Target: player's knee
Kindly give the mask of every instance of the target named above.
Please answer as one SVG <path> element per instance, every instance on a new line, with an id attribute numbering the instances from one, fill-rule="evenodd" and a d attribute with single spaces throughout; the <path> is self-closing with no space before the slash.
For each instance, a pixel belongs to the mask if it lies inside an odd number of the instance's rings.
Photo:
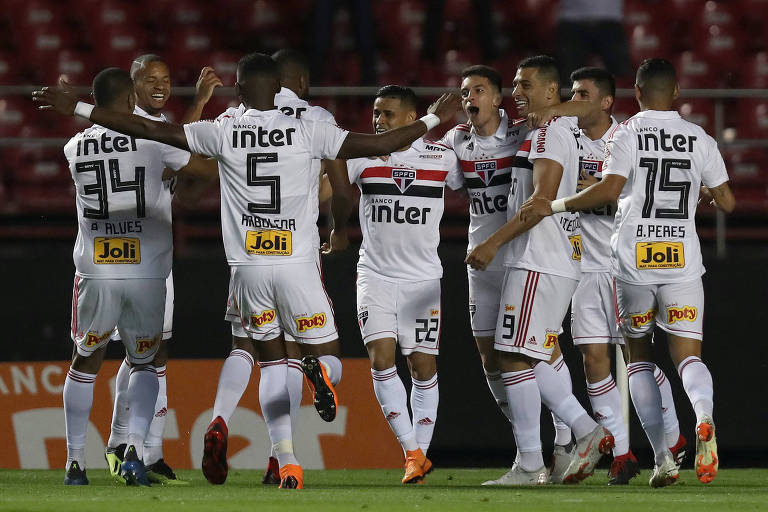
<path id="1" fill-rule="evenodd" d="M 76 351 L 74 352 L 71 366 L 73 370 L 89 374 L 97 374 L 101 366 L 107 346 L 106 344 L 88 355 L 83 355 Z"/>
<path id="2" fill-rule="evenodd" d="M 242 350 L 247 352 L 253 357 L 255 357 L 255 349 L 253 341 L 248 338 L 243 337 L 239 337 L 233 336 L 232 345 L 232 350 Z"/>
<path id="3" fill-rule="evenodd" d="M 157 353 L 156 353 L 152 363 L 156 367 L 161 367 L 167 365 L 168 355 L 167 340 L 162 340 L 160 343 Z"/>
<path id="4" fill-rule="evenodd" d="M 391 344 L 389 340 L 384 339 L 380 340 L 374 340 L 365 345 L 368 352 L 371 368 L 377 371 L 381 371 L 395 366 L 395 350 L 394 339 Z"/>
<path id="5" fill-rule="evenodd" d="M 416 380 L 425 381 L 430 379 L 437 373 L 436 358 L 432 355 L 416 353 L 412 353 L 408 358 L 409 362 L 411 376 Z"/>

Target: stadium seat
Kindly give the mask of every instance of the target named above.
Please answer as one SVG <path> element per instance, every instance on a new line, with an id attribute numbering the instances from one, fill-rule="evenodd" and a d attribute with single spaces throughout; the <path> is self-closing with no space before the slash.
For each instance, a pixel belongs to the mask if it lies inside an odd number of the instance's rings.
<path id="1" fill-rule="evenodd" d="M 5 84 L 15 84 L 22 83 L 24 75 L 15 58 L 14 55 L 9 52 L 0 52 L 0 83 Z"/>
<path id="2" fill-rule="evenodd" d="M 38 132 L 33 125 L 36 112 L 34 105 L 30 99 L 19 97 L 9 96 L 0 99 L 0 137 L 36 136 Z"/>
<path id="3" fill-rule="evenodd" d="M 108 66 L 119 66 L 127 69 L 136 56 L 149 52 L 149 37 L 146 31 L 138 26 L 122 25 L 113 27 L 100 38 L 94 47 L 95 61 L 95 69 L 101 69 Z"/>
<path id="4" fill-rule="evenodd" d="M 742 63 L 742 77 L 740 85 L 747 88 L 768 88 L 768 52 L 759 52 Z"/>
<path id="5" fill-rule="evenodd" d="M 743 53 L 743 42 L 740 28 L 730 25 L 708 25 L 694 31 L 694 42 L 697 53 L 717 67 L 731 72 L 737 71 L 741 64 L 741 57 Z"/>
<path id="6" fill-rule="evenodd" d="M 742 185 L 768 186 L 768 156 L 765 151 L 757 148 L 742 147 L 738 147 L 733 149 L 722 150 L 731 183 Z"/>
<path id="7" fill-rule="evenodd" d="M 633 98 L 617 98 L 615 102 L 613 114 L 617 121 L 621 122 L 627 119 L 637 113 L 639 109 L 636 100 Z"/>
<path id="8" fill-rule="evenodd" d="M 14 30 L 25 31 L 35 27 L 56 26 L 60 26 L 63 22 L 63 17 L 62 12 L 63 4 L 58 2 L 42 0 L 5 0 L 3 7 L 4 13 L 12 23 Z"/>
<path id="9" fill-rule="evenodd" d="M 724 77 L 720 70 L 714 66 L 706 59 L 691 51 L 685 51 L 676 59 L 675 63 L 680 89 L 707 88 L 717 87 Z"/>
<path id="10" fill-rule="evenodd" d="M 39 67 L 44 66 L 58 58 L 59 52 L 72 46 L 72 38 L 66 27 L 45 25 L 31 27 L 16 35 L 16 47 L 18 51 L 18 62 L 26 69 L 33 72 Z"/>
<path id="11" fill-rule="evenodd" d="M 665 28 L 657 26 L 653 24 L 636 25 L 629 36 L 630 48 L 630 53 L 634 68 L 636 67 L 645 59 L 653 56 L 670 57 L 675 53 L 673 47 L 670 43 L 669 34 Z"/>
<path id="12" fill-rule="evenodd" d="M 20 184 L 10 186 L 11 196 L 20 214 L 70 213 L 75 214 L 75 191 L 74 187 L 71 183 L 50 186 L 37 184 L 33 185 Z"/>
<path id="13" fill-rule="evenodd" d="M 230 86 L 234 85 L 236 78 L 237 65 L 241 56 L 239 53 L 231 52 L 217 51 L 210 54 L 201 64 L 212 66 L 221 79 L 224 86 Z"/>
<path id="14" fill-rule="evenodd" d="M 715 102 L 710 99 L 684 98 L 679 101 L 678 111 L 683 119 L 701 126 L 708 134 L 714 137 L 714 121 Z"/>
<path id="15" fill-rule="evenodd" d="M 212 32 L 192 26 L 182 26 L 172 31 L 167 39 L 166 50 L 163 56 L 167 59 L 170 66 L 174 83 L 178 85 L 194 85 L 199 77 L 199 73 L 209 57 L 211 52 L 217 45 Z"/>
<path id="16" fill-rule="evenodd" d="M 757 99 L 740 99 L 738 108 L 739 116 L 737 120 L 736 131 L 738 139 L 764 139 L 768 138 L 768 99 L 763 98 Z"/>
<path id="17" fill-rule="evenodd" d="M 71 175 L 61 147 L 55 146 L 34 146 L 30 145 L 21 147 L 18 151 L 18 160 L 11 175 L 12 182 L 17 185 L 32 184 L 40 184 L 46 186 L 60 184 L 66 185 L 71 183 Z"/>

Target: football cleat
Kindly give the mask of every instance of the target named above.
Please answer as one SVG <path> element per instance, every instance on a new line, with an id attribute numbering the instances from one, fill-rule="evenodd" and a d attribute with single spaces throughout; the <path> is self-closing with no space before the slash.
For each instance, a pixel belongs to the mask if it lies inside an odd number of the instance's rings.
<path id="1" fill-rule="evenodd" d="M 426 476 L 429 473 L 433 470 L 433 466 L 431 462 L 424 454 L 420 448 L 415 449 L 417 450 L 406 451 L 405 463 L 404 464 L 405 472 L 401 482 L 404 484 L 419 484 L 423 483 Z"/>
<path id="2" fill-rule="evenodd" d="M 105 457 L 110 475 L 114 480 L 122 484 L 124 480 L 121 473 L 121 465 L 124 459 L 124 456 L 127 445 L 123 443 L 114 448 L 107 446 L 105 450 Z"/>
<path id="3" fill-rule="evenodd" d="M 669 448 L 675 462 L 679 470 L 682 465 L 686 454 L 686 450 L 687 442 L 684 436 L 680 434 L 676 443 L 674 446 Z"/>
<path id="4" fill-rule="evenodd" d="M 270 456 L 268 460 L 268 464 L 263 476 L 262 481 L 262 485 L 277 485 L 281 483 L 278 460 L 274 457 Z"/>
<path id="5" fill-rule="evenodd" d="M 575 445 L 571 443 L 570 450 L 567 446 L 555 445 L 553 453 L 553 461 L 549 476 L 549 482 L 555 484 L 559 484 L 563 483 L 567 471 L 575 455 Z"/>
<path id="6" fill-rule="evenodd" d="M 222 417 L 218 416 L 209 425 L 204 438 L 204 450 L 202 462 L 202 470 L 205 477 L 210 483 L 218 485 L 223 484 L 226 480 L 228 472 L 228 466 L 226 458 L 227 447 L 228 429 Z"/>
<path id="7" fill-rule="evenodd" d="M 147 477 L 146 470 L 144 463 L 138 458 L 135 447 L 131 444 L 126 451 L 124 460 L 121 466 L 121 470 L 126 486 L 150 486 L 150 483 Z"/>
<path id="8" fill-rule="evenodd" d="M 662 464 L 655 466 L 651 477 L 648 484 L 653 488 L 665 487 L 676 483 L 679 477 L 678 469 L 673 458 L 667 454 Z"/>
<path id="9" fill-rule="evenodd" d="M 313 391 L 314 403 L 316 409 L 321 418 L 327 422 L 331 422 L 335 419 L 338 402 L 335 390 L 330 380 L 322 363 L 313 355 L 303 356 L 301 363 L 302 369 Z"/>
<path id="10" fill-rule="evenodd" d="M 496 480 L 490 480 L 482 483 L 483 486 L 527 486 L 544 485 L 550 482 L 547 469 L 543 466 L 535 471 L 526 471 L 516 462 L 509 471 Z"/>
<path id="11" fill-rule="evenodd" d="M 591 433 L 585 436 L 577 442 L 574 458 L 566 472 L 563 482 L 567 484 L 572 484 L 580 482 L 590 476 L 594 471 L 596 465 L 604 454 L 609 454 L 615 444 L 613 436 L 608 430 L 598 425 Z"/>
<path id="12" fill-rule="evenodd" d="M 79 463 L 76 461 L 72 461 L 69 466 L 66 472 L 64 482 L 65 485 L 90 485 L 86 475 L 86 470 L 81 469 Z"/>
<path id="13" fill-rule="evenodd" d="M 189 485 L 189 482 L 178 479 L 171 467 L 165 462 L 163 458 L 160 459 L 146 467 L 147 473 L 147 477 L 151 483 L 157 483 L 163 485 Z"/>
<path id="14" fill-rule="evenodd" d="M 623 455 L 615 457 L 612 462 L 608 473 L 610 478 L 608 484 L 609 485 L 628 485 L 631 479 L 640 474 L 640 469 L 639 464 L 633 453 L 630 451 Z"/>
<path id="15" fill-rule="evenodd" d="M 696 432 L 697 437 L 695 467 L 697 477 L 701 482 L 706 484 L 713 481 L 718 471 L 719 465 L 715 432 L 713 421 L 710 417 L 704 417 L 697 427 Z"/>
<path id="16" fill-rule="evenodd" d="M 303 471 L 301 466 L 293 464 L 287 464 L 279 469 L 280 479 L 280 483 L 279 488 L 284 489 L 303 489 Z"/>

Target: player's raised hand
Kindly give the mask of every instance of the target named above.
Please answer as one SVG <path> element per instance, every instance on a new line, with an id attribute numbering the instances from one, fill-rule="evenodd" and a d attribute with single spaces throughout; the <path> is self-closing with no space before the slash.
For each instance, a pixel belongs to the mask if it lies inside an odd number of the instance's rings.
<path id="1" fill-rule="evenodd" d="M 527 113 L 526 124 L 529 129 L 533 129 L 540 128 L 546 125 L 555 115 L 554 111 L 550 107 L 546 107 Z"/>
<path id="2" fill-rule="evenodd" d="M 77 103 L 77 99 L 72 89 L 68 86 L 45 87 L 32 93 L 32 100 L 38 104 L 38 109 L 43 110 L 52 110 L 64 115 L 73 116 L 75 107 Z"/>
<path id="3" fill-rule="evenodd" d="M 542 197 L 531 197 L 521 206 L 519 214 L 521 222 L 526 223 L 530 221 L 538 221 L 545 217 L 552 215 L 551 202 L 550 200 Z"/>
<path id="4" fill-rule="evenodd" d="M 204 103 L 208 102 L 213 94 L 214 89 L 223 85 L 222 81 L 216 74 L 212 67 L 207 66 L 202 69 L 196 85 L 196 101 Z"/>
<path id="5" fill-rule="evenodd" d="M 473 268 L 477 270 L 485 270 L 499 250 L 487 240 L 477 245 L 465 258 L 465 263 L 469 264 Z"/>
<path id="6" fill-rule="evenodd" d="M 440 119 L 441 123 L 451 120 L 461 108 L 461 100 L 458 95 L 451 93 L 446 93 L 428 107 L 428 113 L 437 115 Z"/>
<path id="7" fill-rule="evenodd" d="M 717 207 L 716 202 L 713 195 L 708 188 L 702 185 L 700 188 L 700 192 L 698 202 L 698 206 L 708 206 Z"/>
<path id="8" fill-rule="evenodd" d="M 329 238 L 329 242 L 323 244 L 321 248 L 322 254 L 327 255 L 334 255 L 346 250 L 349 246 L 349 241 L 346 232 L 338 232 L 332 229 Z"/>

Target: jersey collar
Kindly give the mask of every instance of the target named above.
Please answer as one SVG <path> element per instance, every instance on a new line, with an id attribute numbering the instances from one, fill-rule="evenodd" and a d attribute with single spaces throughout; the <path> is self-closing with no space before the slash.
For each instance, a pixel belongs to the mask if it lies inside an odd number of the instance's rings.
<path id="1" fill-rule="evenodd" d="M 166 122 L 166 118 L 164 114 L 161 113 L 160 116 L 153 116 L 137 105 L 135 105 L 134 114 L 150 119 L 155 120 Z"/>
<path id="2" fill-rule="evenodd" d="M 280 96 L 281 97 L 288 99 L 300 99 L 294 91 L 290 89 L 285 87 L 281 87 L 280 91 L 277 93 L 276 97 Z"/>
<path id="3" fill-rule="evenodd" d="M 501 140 L 505 140 L 507 135 L 508 125 L 508 120 L 507 115 L 504 109 L 500 108 L 499 111 L 501 120 L 498 127 L 496 132 L 491 136 Z M 471 125 L 470 132 L 471 134 L 477 137 L 483 137 L 476 133 L 475 127 Z"/>
<path id="4" fill-rule="evenodd" d="M 667 111 L 649 110 L 638 112 L 634 117 L 648 118 L 659 119 L 680 119 L 680 115 L 679 112 L 673 110 Z"/>

